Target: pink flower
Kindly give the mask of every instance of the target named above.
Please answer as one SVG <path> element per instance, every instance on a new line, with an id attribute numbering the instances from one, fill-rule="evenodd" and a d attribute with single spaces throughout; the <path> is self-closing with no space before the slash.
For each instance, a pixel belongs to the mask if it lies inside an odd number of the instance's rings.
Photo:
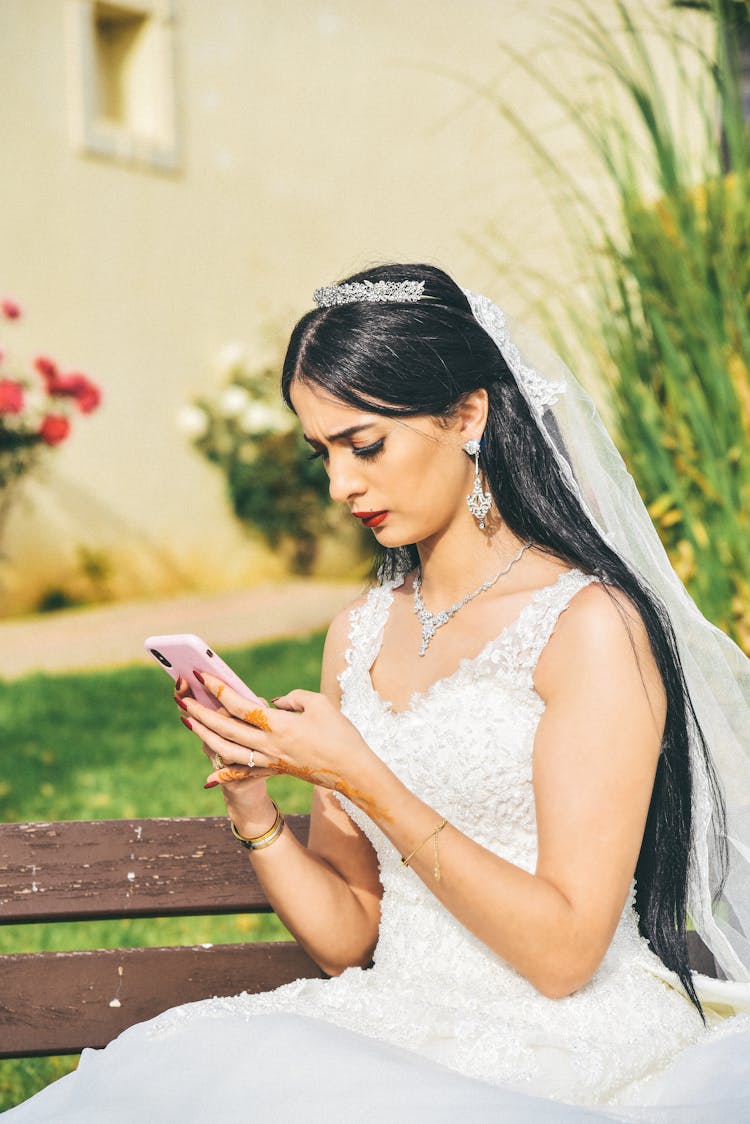
<path id="1" fill-rule="evenodd" d="M 50 446 L 54 446 L 65 440 L 70 431 L 70 423 L 67 417 L 60 415 L 50 414 L 45 416 L 40 426 L 39 433 L 43 441 Z"/>
<path id="2" fill-rule="evenodd" d="M 9 298 L 5 298 L 0 303 L 0 309 L 5 317 L 11 320 L 19 318 L 21 315 L 21 309 L 17 302 Z"/>
<path id="3" fill-rule="evenodd" d="M 60 374 L 58 367 L 52 359 L 44 356 L 38 356 L 34 361 L 34 367 L 44 380 L 47 394 L 56 398 L 68 398 L 73 400 L 80 411 L 85 414 L 93 412 L 99 405 L 101 401 L 101 390 L 86 375 L 76 372 L 65 375 Z"/>
<path id="4" fill-rule="evenodd" d="M 23 387 L 21 383 L 10 379 L 2 379 L 0 382 L 0 414 L 18 414 L 22 411 L 24 403 Z"/>
<path id="5" fill-rule="evenodd" d="M 37 356 L 34 361 L 34 367 L 44 380 L 46 389 L 48 394 L 53 393 L 53 388 L 56 384 L 59 378 L 59 372 L 57 366 L 53 360 L 44 356 Z"/>
<path id="6" fill-rule="evenodd" d="M 97 386 L 89 381 L 87 381 L 86 386 L 76 395 L 76 403 L 81 413 L 88 414 L 97 409 L 101 401 L 101 391 Z"/>
<path id="7" fill-rule="evenodd" d="M 83 374 L 79 373 L 72 373 L 57 378 L 49 392 L 52 396 L 72 398 L 81 412 L 85 414 L 93 412 L 98 406 L 101 400 L 101 393 L 98 387 Z"/>

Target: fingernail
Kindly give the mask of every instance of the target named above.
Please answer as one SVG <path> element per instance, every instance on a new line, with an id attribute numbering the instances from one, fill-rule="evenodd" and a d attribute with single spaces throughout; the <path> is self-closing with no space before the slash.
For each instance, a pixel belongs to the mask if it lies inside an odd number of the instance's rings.
<path id="1" fill-rule="evenodd" d="M 191 723 L 186 717 L 180 716 L 181 721 L 185 727 L 192 731 L 193 728 Z"/>
<path id="2" fill-rule="evenodd" d="M 205 685 L 205 681 L 203 676 L 200 671 L 194 669 L 193 673 L 196 679 L 203 685 Z"/>
<path id="3" fill-rule="evenodd" d="M 177 691 L 184 689 L 184 682 L 181 676 L 178 676 L 175 682 L 175 687 Z"/>
<path id="4" fill-rule="evenodd" d="M 219 785 L 219 781 L 209 781 L 203 785 L 203 789 L 211 789 Z"/>
<path id="5" fill-rule="evenodd" d="M 179 707 L 186 711 L 187 709 L 185 702 L 178 696 L 176 696 L 174 701 L 176 702 Z"/>

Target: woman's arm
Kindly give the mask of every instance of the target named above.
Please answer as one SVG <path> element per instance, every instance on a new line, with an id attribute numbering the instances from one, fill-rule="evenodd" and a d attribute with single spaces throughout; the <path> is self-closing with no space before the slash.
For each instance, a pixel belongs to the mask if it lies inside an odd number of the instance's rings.
<path id="1" fill-rule="evenodd" d="M 660 747 L 665 709 L 664 693 L 643 625 L 623 598 L 591 585 L 572 598 L 539 662 L 535 685 L 547 705 L 535 738 L 534 779 L 539 847 L 537 869 L 531 874 L 492 853 L 449 825 L 438 836 L 441 880 L 435 881 L 432 840 L 415 852 L 410 867 L 461 923 L 551 998 L 565 996 L 587 982 L 604 956 L 623 907 L 638 858 Z M 238 744 L 252 746 L 259 761 L 276 771 L 304 777 L 323 787 L 343 791 L 374 820 L 402 855 L 407 855 L 433 831 L 443 817 L 440 809 L 429 807 L 402 784 L 328 700 L 311 692 L 295 691 L 277 702 L 288 710 L 273 713 L 269 734 L 238 725 L 237 720 L 208 713 L 209 727 L 197 727 L 213 748 L 231 758 Z M 228 691 L 221 698 L 233 713 L 241 714 L 241 700 Z M 456 769 L 463 767 L 457 745 Z"/>
<path id="2" fill-rule="evenodd" d="M 317 963 L 330 975 L 338 974 L 347 967 L 368 964 L 377 938 L 382 890 L 379 880 L 377 858 L 368 840 L 348 816 L 332 792 L 316 787 L 313 791 L 309 838 L 306 849 L 287 829 L 270 847 L 247 854 L 275 912 Z M 273 822 L 275 812 L 262 780 L 232 782 L 222 787 L 228 811 L 239 833 L 248 839 L 262 834 Z M 327 635 L 322 664 L 321 693 L 338 708 L 341 695 L 336 675 L 343 668 L 350 609 L 335 617 Z"/>

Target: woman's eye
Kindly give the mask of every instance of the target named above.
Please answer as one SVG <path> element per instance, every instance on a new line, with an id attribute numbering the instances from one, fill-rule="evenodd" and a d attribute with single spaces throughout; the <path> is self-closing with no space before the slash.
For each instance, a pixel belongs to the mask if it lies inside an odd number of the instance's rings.
<path id="1" fill-rule="evenodd" d="M 384 446 L 385 438 L 383 438 L 369 445 L 361 447 L 352 446 L 351 450 L 354 456 L 365 459 L 372 459 L 380 453 Z M 324 446 L 313 450 L 308 456 L 309 460 L 321 459 L 327 465 L 329 458 L 329 451 Z"/>
<path id="2" fill-rule="evenodd" d="M 352 451 L 355 456 L 366 459 L 372 459 L 378 455 L 383 449 L 385 439 L 383 438 L 367 446 L 361 447 L 352 447 Z"/>

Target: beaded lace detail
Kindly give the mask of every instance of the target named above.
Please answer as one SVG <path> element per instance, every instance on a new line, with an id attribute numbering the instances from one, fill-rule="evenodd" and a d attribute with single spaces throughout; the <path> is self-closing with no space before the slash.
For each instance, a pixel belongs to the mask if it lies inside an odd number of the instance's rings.
<path id="1" fill-rule="evenodd" d="M 403 868 L 392 844 L 359 809 L 340 796 L 342 805 L 371 841 L 379 858 L 383 895 L 379 936 L 371 970 L 351 968 L 332 980 L 300 980 L 268 993 L 216 999 L 175 1008 L 151 1023 L 151 1036 L 169 1035 L 185 1020 L 199 1017 L 284 1012 L 313 1016 L 417 1052 L 465 1074 L 521 1090 L 583 1104 L 617 1103 L 647 1076 L 660 1070 L 684 1047 L 700 1039 L 705 1032 L 695 1009 L 678 989 L 665 982 L 665 969 L 639 935 L 632 900 L 627 903 L 607 954 L 591 982 L 572 995 L 555 1001 L 541 996 L 528 981 L 472 935 L 442 906 L 413 870 Z M 403 711 L 396 711 L 377 695 L 370 678 L 397 582 L 373 588 L 365 602 L 351 614 L 350 647 L 341 677 L 342 709 L 374 749 L 409 788 L 475 841 L 526 870 L 534 871 L 537 849 L 532 763 L 534 735 L 545 705 L 532 684 L 538 658 L 572 597 L 596 578 L 574 570 L 562 574 L 554 584 L 536 592 L 519 617 L 473 659 L 463 659 L 456 671 L 415 696 Z"/>
<path id="2" fill-rule="evenodd" d="M 474 315 L 478 322 L 489 334 L 506 360 L 523 394 L 536 416 L 540 421 L 545 410 L 554 405 L 567 392 L 564 380 L 550 381 L 538 371 L 524 363 L 508 329 L 504 312 L 487 297 L 464 290 Z"/>

